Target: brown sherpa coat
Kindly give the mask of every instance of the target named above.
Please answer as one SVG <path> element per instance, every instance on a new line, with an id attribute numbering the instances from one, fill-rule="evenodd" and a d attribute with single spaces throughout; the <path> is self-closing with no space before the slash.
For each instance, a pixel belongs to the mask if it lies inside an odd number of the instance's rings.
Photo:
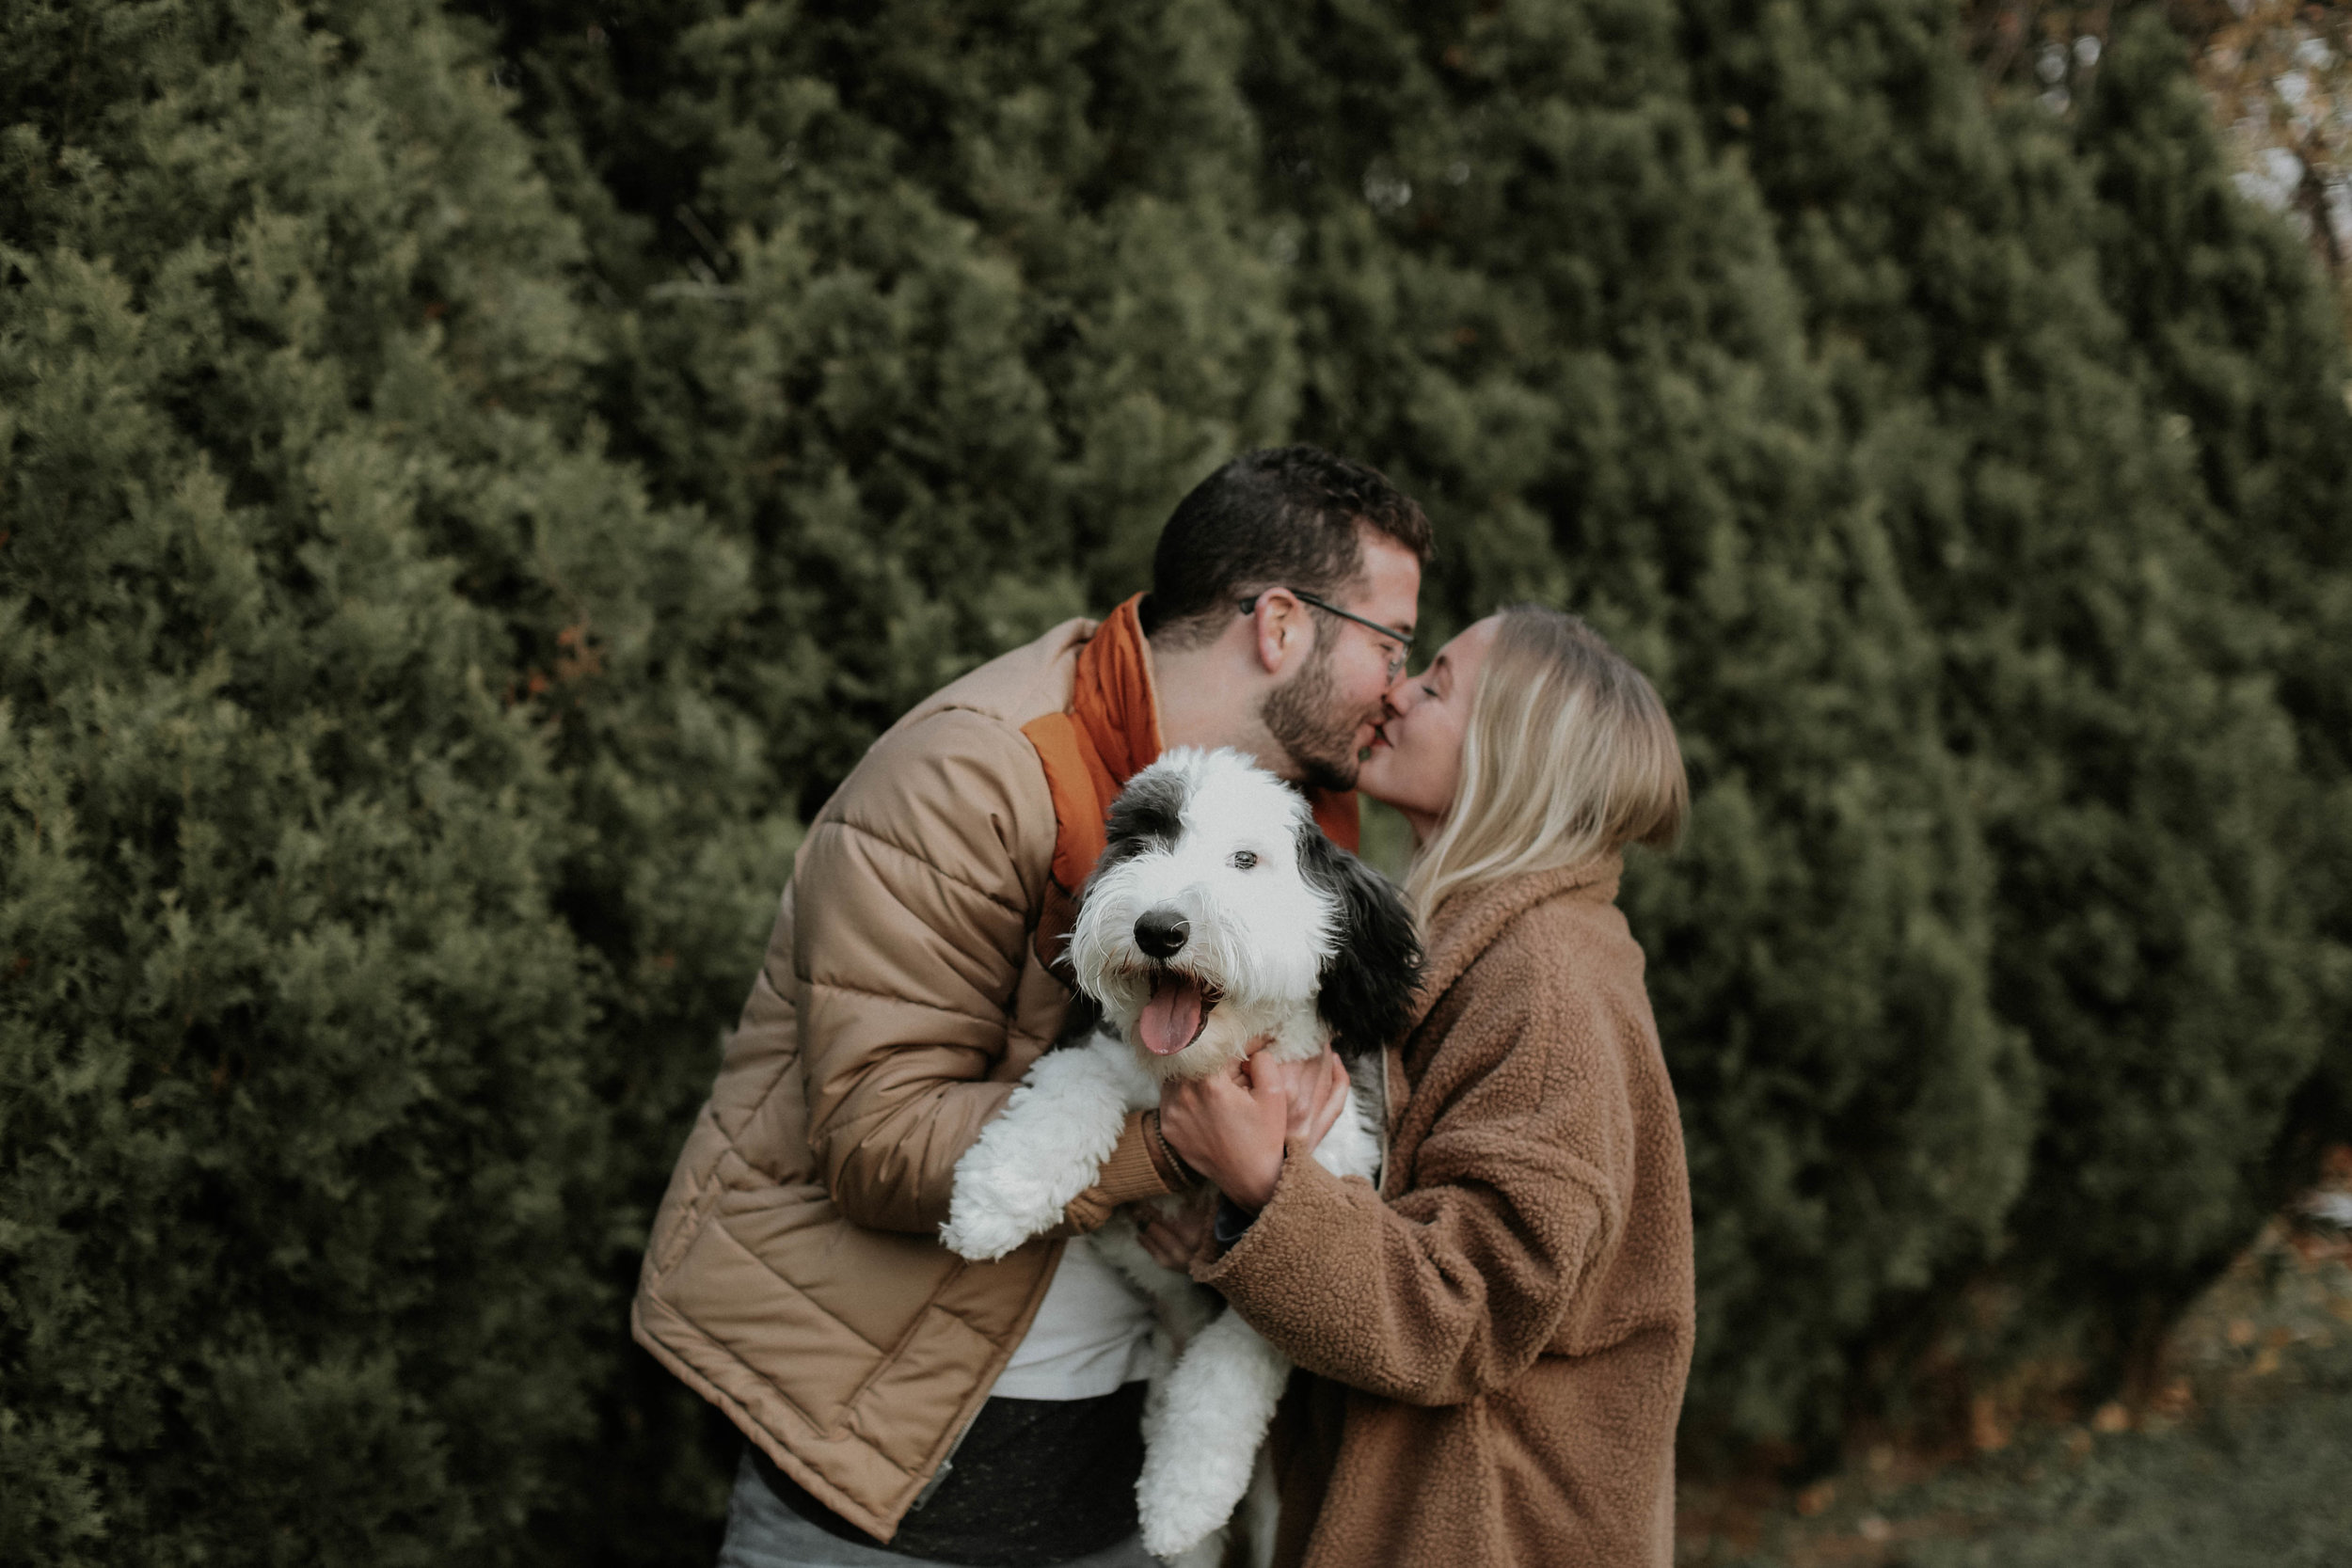
<path id="1" fill-rule="evenodd" d="M 1667 1565 L 1672 1558 L 1674 1438 L 1694 1334 L 1693 1262 L 1687 1177 L 1677 1109 L 1643 981 L 1644 958 L 1613 903 L 1621 862 L 1613 854 L 1581 867 L 1508 879 L 1451 900 L 1433 929 L 1421 1020 L 1390 1067 L 1410 1088 L 1391 1112 L 1392 1136 L 1380 1194 L 1293 1153 L 1269 1205 L 1227 1254 L 1195 1270 L 1299 1365 L 1274 1435 L 1283 1513 L 1276 1562 L 1352 1568 L 1368 1563 L 1460 1568 Z"/>

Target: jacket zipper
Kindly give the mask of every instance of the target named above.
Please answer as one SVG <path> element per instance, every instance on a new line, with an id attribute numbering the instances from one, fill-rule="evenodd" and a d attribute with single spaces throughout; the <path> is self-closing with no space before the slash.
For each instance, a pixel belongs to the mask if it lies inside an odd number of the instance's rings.
<path id="1" fill-rule="evenodd" d="M 972 1418 L 967 1420 L 933 1475 L 917 1495 L 908 1510 L 910 1514 L 920 1511 L 931 1498 L 952 1471 L 954 1457 L 976 1422 L 978 1412 L 976 1408 Z"/>

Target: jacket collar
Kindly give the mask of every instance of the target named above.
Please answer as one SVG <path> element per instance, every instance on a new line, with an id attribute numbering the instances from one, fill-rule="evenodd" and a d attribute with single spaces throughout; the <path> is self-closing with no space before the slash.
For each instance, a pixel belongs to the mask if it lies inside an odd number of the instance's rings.
<path id="1" fill-rule="evenodd" d="M 1463 973 L 1491 945 L 1510 920 L 1537 904 L 1576 891 L 1601 903 L 1614 899 L 1622 869 L 1622 851 L 1612 850 L 1571 866 L 1505 878 L 1449 898 L 1431 924 L 1427 953 L 1406 1035 L 1417 1029 Z"/>
<path id="2" fill-rule="evenodd" d="M 1075 666 L 1070 711 L 1113 786 L 1112 794 L 1138 770 L 1155 761 L 1163 749 L 1157 701 L 1147 645 L 1138 618 L 1139 594 L 1117 606 L 1081 650 Z"/>

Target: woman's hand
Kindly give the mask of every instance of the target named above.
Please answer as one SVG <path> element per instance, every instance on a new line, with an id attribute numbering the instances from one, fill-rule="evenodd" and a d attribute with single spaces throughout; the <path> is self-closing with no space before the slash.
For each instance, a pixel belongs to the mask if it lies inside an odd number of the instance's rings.
<path id="1" fill-rule="evenodd" d="M 1296 1139 L 1307 1149 L 1317 1146 L 1347 1104 L 1344 1069 L 1330 1051 L 1301 1063 L 1265 1063 L 1256 1053 L 1267 1041 L 1253 1042 L 1252 1055 L 1206 1078 L 1171 1082 L 1161 1091 L 1161 1131 L 1184 1162 L 1243 1207 L 1254 1212 L 1263 1207 L 1279 1180 L 1286 1140 Z"/>
<path id="2" fill-rule="evenodd" d="M 1290 1111 L 1284 1078 L 1274 1072 L 1252 1072 L 1249 1062 L 1232 1063 L 1207 1078 L 1173 1081 L 1163 1087 L 1159 1107 L 1162 1132 L 1185 1163 L 1238 1203 L 1253 1212 L 1263 1207 L 1279 1180 Z"/>
<path id="3" fill-rule="evenodd" d="M 1351 1085 L 1344 1065 L 1328 1046 L 1317 1056 L 1299 1063 L 1265 1064 L 1262 1069 L 1282 1073 L 1291 1110 L 1286 1134 L 1288 1142 L 1309 1151 L 1317 1148 L 1347 1107 Z"/>

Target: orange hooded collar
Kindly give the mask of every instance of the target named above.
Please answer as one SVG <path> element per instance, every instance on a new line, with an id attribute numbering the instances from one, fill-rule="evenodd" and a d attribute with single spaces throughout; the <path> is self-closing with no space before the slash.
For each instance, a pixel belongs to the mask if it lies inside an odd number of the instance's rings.
<path id="1" fill-rule="evenodd" d="M 1023 727 L 1041 758 L 1057 815 L 1057 832 L 1047 901 L 1037 933 L 1039 952 L 1050 962 L 1059 956 L 1073 921 L 1076 897 L 1106 846 L 1106 819 L 1112 803 L 1133 775 L 1157 759 L 1164 748 L 1148 645 L 1139 623 L 1140 593 L 1115 609 L 1078 654 L 1069 708 L 1041 717 Z M 1359 805 L 1354 791 L 1309 791 L 1315 823 L 1332 841 L 1353 852 L 1359 845 Z"/>

